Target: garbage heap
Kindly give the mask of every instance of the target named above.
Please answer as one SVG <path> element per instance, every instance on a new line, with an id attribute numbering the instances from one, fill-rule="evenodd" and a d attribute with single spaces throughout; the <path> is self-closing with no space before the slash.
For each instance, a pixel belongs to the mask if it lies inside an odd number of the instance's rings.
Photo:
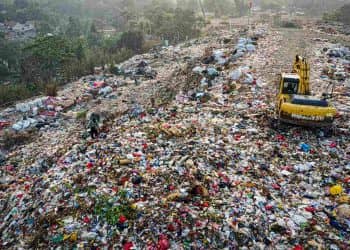
<path id="1" fill-rule="evenodd" d="M 1 221 L 1 243 L 3 248 L 56 248 L 97 249 L 109 247 L 119 249 L 274 249 L 349 249 L 350 209 L 349 203 L 350 181 L 350 149 L 349 124 L 342 123 L 343 129 L 334 135 L 322 130 L 309 130 L 297 127 L 275 128 L 266 115 L 273 101 L 274 87 L 264 72 L 258 70 L 284 43 L 277 32 L 261 26 L 259 39 L 232 36 L 228 43 L 221 43 L 215 38 L 208 38 L 208 43 L 192 41 L 194 55 L 200 51 L 198 57 L 175 56 L 182 53 L 178 48 L 167 48 L 147 57 L 155 57 L 174 70 L 170 78 L 165 71 L 157 71 L 156 82 L 145 81 L 134 88 L 148 92 L 155 84 L 155 102 L 147 106 L 137 102 L 127 107 L 127 111 L 112 119 L 107 130 L 101 132 L 98 140 L 85 139 L 76 133 L 66 140 L 64 154 L 58 152 L 42 159 L 28 146 L 11 153 L 1 168 L 0 195 Z M 179 90 L 167 105 L 161 105 L 162 90 L 171 90 L 173 80 L 184 80 L 176 83 Z M 99 104 L 93 101 L 75 106 L 79 109 Z M 117 100 L 104 98 L 100 105 L 110 105 Z M 29 158 L 26 165 L 18 155 L 27 153 Z M 103 95 L 110 95 L 110 89 L 99 88 Z M 51 135 L 58 138 L 62 135 L 58 130 Z M 47 151 L 57 145 L 52 142 Z M 118 88 L 119 92 L 124 88 L 122 83 Z M 127 83 L 127 88 L 135 85 Z"/>

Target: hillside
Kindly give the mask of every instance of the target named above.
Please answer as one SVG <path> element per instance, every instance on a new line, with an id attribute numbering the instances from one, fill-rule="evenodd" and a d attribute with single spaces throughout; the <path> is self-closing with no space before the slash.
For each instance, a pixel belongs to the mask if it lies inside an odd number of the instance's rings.
<path id="1" fill-rule="evenodd" d="M 350 55 L 349 50 L 333 43 L 334 36 L 347 40 L 347 36 L 324 33 L 313 20 L 303 19 L 301 29 L 278 29 L 258 22 L 248 35 L 243 32 L 242 20 L 236 20 L 214 22 L 206 36 L 173 46 L 155 49 L 146 54 L 138 55 L 118 65 L 118 70 L 126 71 L 126 76 L 109 74 L 102 72 L 86 76 L 65 86 L 56 97 L 42 97 L 9 107 L 0 113 L 2 146 L 7 148 L 1 163 L 0 194 L 0 226 L 2 247 L 8 249 L 37 249 L 53 247 L 88 249 L 112 248 L 117 249 L 256 249 L 268 247 L 275 249 L 349 249 L 350 128 L 349 63 L 345 58 Z M 296 53 L 306 54 L 310 62 L 313 93 L 320 95 L 325 92 L 330 78 L 323 73 L 325 67 L 333 67 L 343 72 L 345 79 L 336 79 L 333 100 L 338 112 L 334 131 L 297 127 L 277 123 L 273 116 L 278 72 L 290 70 Z M 94 112 L 102 117 L 100 138 L 92 139 L 86 134 L 87 116 Z M 19 145 L 12 144 L 9 140 L 21 135 L 28 140 Z M 6 134 L 5 127 L 17 130 L 13 135 Z M 335 58 L 329 51 L 346 51 Z M 248 51 L 236 54 L 241 45 Z"/>

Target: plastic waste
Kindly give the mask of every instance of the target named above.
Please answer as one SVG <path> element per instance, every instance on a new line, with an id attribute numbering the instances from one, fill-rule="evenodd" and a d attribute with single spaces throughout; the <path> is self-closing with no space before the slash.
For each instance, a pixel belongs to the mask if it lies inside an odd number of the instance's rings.
<path id="1" fill-rule="evenodd" d="M 249 43 L 246 47 L 247 51 L 250 52 L 254 52 L 256 50 L 254 45 L 250 44 Z"/>
<path id="2" fill-rule="evenodd" d="M 230 77 L 232 80 L 239 80 L 241 78 L 242 74 L 242 72 L 240 68 L 238 69 L 234 70 L 236 71 L 231 72 Z"/>
<path id="3" fill-rule="evenodd" d="M 87 76 L 70 86 L 64 87 L 56 98 L 44 98 L 43 107 L 31 107 L 26 116 L 38 121 L 38 136 L 31 141 L 4 151 L 6 158 L 0 165 L 0 212 L 1 247 L 5 249 L 105 249 L 337 249 L 349 249 L 349 187 L 350 183 L 348 89 L 343 83 L 335 85 L 336 105 L 339 109 L 335 133 L 320 129 L 277 124 L 272 117 L 274 113 L 275 88 L 270 77 L 281 67 L 288 67 L 291 61 L 281 60 L 278 69 L 270 65 L 266 68 L 266 58 L 273 58 L 277 51 L 284 51 L 286 42 L 279 31 L 257 26 L 252 32 L 258 36 L 251 39 L 241 38 L 236 48 L 234 34 L 225 31 L 226 43 L 222 43 L 223 36 L 196 39 L 180 45 L 154 49 L 149 53 L 133 57 L 121 64 L 125 74 L 118 76 L 105 74 Z M 334 48 L 328 44 L 314 42 L 310 48 L 315 75 L 320 73 L 324 65 L 330 63 L 343 70 L 343 58 L 330 58 L 324 53 L 312 53 L 325 47 Z M 92 113 L 101 114 L 100 138 L 92 139 L 84 133 L 86 120 Z M 29 125 L 15 106 L 0 112 L 0 120 L 10 121 L 9 128 L 20 120 L 19 129 Z M 96 83 L 104 83 L 100 87 L 110 86 L 119 97 L 113 100 L 101 94 L 94 100 L 89 91 Z M 327 80 L 317 77 L 313 85 L 320 94 Z M 151 79 L 146 76 L 149 69 L 156 69 L 160 79 Z M 135 86 L 132 76 L 138 73 L 139 85 Z M 254 78 L 251 85 L 242 84 L 246 78 Z M 200 66 L 199 77 L 192 69 Z M 239 73 L 233 80 L 231 76 L 237 69 Z M 251 44 L 256 50 L 248 53 Z M 212 47 L 221 49 L 212 53 Z M 232 61 L 239 54 L 239 60 Z"/>
<path id="4" fill-rule="evenodd" d="M 302 143 L 300 146 L 301 150 L 307 153 L 310 152 L 311 148 L 310 145 L 306 144 L 307 143 Z"/>
<path id="5" fill-rule="evenodd" d="M 331 187 L 330 190 L 330 194 L 334 196 L 337 195 L 341 194 L 343 191 L 342 186 L 340 185 L 335 185 Z"/>
<path id="6" fill-rule="evenodd" d="M 198 74 L 202 73 L 205 69 L 205 68 L 199 66 L 195 66 L 197 67 L 193 68 L 192 72 L 193 70 L 193 72 Z"/>
<path id="7" fill-rule="evenodd" d="M 208 71 L 208 75 L 212 77 L 215 77 L 219 75 L 218 71 L 214 68 L 212 67 L 210 67 L 206 70 Z"/>
<path id="8" fill-rule="evenodd" d="M 99 91 L 99 95 L 101 95 L 105 96 L 111 93 L 112 93 L 113 89 L 109 86 L 107 86 L 105 87 L 100 89 Z"/>
<path id="9" fill-rule="evenodd" d="M 6 156 L 0 149 L 0 164 L 4 163 L 6 160 Z"/>
<path id="10" fill-rule="evenodd" d="M 298 172 L 305 172 L 309 171 L 315 166 L 315 162 L 309 162 L 302 164 L 298 164 L 294 166 L 294 170 Z"/>
<path id="11" fill-rule="evenodd" d="M 16 123 L 12 126 L 13 129 L 17 131 L 28 129 L 28 128 L 33 127 L 37 124 L 37 120 L 30 118 L 28 118 L 28 119 L 20 121 Z"/>
<path id="12" fill-rule="evenodd" d="M 245 74 L 245 79 L 244 77 L 243 83 L 248 84 L 252 84 L 254 80 L 253 76 L 250 74 Z"/>

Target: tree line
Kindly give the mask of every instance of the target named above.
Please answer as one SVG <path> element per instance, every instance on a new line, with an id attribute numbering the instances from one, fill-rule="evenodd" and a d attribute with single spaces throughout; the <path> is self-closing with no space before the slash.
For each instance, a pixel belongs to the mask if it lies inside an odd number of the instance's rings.
<path id="1" fill-rule="evenodd" d="M 115 12 L 107 12 L 100 16 L 96 16 L 92 9 L 99 6 L 87 0 L 84 5 L 78 0 L 64 0 L 60 1 L 42 0 L 4 0 L 0 5 L 0 22 L 5 23 L 10 21 L 21 23 L 34 20 L 37 31 L 37 38 L 27 40 L 9 40 L 4 33 L 0 33 L 0 105 L 23 98 L 38 94 L 44 91 L 46 84 L 63 84 L 93 72 L 94 67 L 121 62 L 135 54 L 145 52 L 154 44 L 149 40 L 169 40 L 169 42 L 174 43 L 198 36 L 204 23 L 202 18 L 198 17 L 194 10 L 165 6 L 163 1 L 152 1 L 142 9 L 138 8 L 134 1 L 126 0 L 114 1 L 118 3 L 109 5 Z M 105 35 L 104 26 L 115 31 L 111 34 Z"/>

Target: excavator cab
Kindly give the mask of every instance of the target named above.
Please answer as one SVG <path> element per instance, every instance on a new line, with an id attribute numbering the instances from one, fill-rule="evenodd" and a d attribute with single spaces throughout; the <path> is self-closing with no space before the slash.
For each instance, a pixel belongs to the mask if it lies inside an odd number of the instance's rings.
<path id="1" fill-rule="evenodd" d="M 296 125 L 319 127 L 331 126 L 336 114 L 336 109 L 324 98 L 320 98 L 311 95 L 309 80 L 310 68 L 308 63 L 305 58 L 303 58 L 297 55 L 293 67 L 292 73 L 282 73 L 279 82 L 279 89 L 277 101 L 277 110 L 278 119 L 283 122 Z"/>
<path id="2" fill-rule="evenodd" d="M 282 91 L 281 89 L 282 94 L 298 94 L 298 89 L 300 81 L 300 80 L 298 76 L 289 76 L 285 75 L 281 77 L 281 85 Z"/>

